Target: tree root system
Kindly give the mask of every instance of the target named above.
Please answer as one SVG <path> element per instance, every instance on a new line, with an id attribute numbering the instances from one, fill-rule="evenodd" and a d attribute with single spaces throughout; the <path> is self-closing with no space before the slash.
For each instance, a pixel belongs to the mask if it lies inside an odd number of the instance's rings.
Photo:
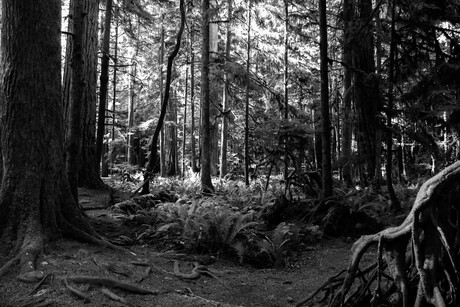
<path id="1" fill-rule="evenodd" d="M 405 220 L 398 226 L 385 229 L 375 234 L 363 236 L 353 244 L 350 264 L 343 278 L 342 273 L 332 277 L 309 297 L 299 302 L 298 307 L 310 301 L 321 292 L 325 294 L 322 300 L 325 303 L 327 298 L 328 306 L 424 306 L 428 304 L 439 307 L 444 306 L 458 306 L 460 291 L 459 261 L 460 241 L 460 162 L 451 165 L 427 181 L 421 186 L 411 210 Z M 364 269 L 359 268 L 366 260 L 362 257 L 372 247 L 376 247 L 376 262 Z"/>

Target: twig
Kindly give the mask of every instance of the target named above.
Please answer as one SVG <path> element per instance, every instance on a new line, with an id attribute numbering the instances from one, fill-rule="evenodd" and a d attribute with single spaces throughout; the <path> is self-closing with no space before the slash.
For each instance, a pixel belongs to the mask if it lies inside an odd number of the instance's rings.
<path id="1" fill-rule="evenodd" d="M 45 282 L 49 277 L 52 280 L 54 276 L 52 273 L 49 273 L 45 275 L 37 284 L 28 294 L 29 295 L 33 295 Z"/>
<path id="2" fill-rule="evenodd" d="M 102 288 L 100 291 L 106 296 L 110 299 L 114 301 L 118 302 L 127 306 L 131 306 L 128 301 L 124 298 L 120 296 L 119 296 L 108 289 L 106 288 Z"/>
<path id="3" fill-rule="evenodd" d="M 76 289 L 69 285 L 67 278 L 64 278 L 64 282 L 67 289 L 73 294 L 82 299 L 86 302 L 90 302 L 91 301 L 87 295 L 86 295 L 82 292 Z"/>

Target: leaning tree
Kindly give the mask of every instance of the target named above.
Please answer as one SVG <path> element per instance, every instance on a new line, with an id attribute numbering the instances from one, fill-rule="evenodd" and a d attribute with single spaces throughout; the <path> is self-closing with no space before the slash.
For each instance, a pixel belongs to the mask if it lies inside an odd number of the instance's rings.
<path id="1" fill-rule="evenodd" d="M 42 250 L 45 242 L 62 237 L 67 237 L 105 245 L 103 240 L 95 233 L 77 208 L 75 201 L 71 194 L 65 171 L 63 140 L 63 109 L 61 99 L 61 0 L 37 1 L 24 1 L 2 0 L 1 55 L 1 80 L 0 135 L 3 164 L 3 175 L 0 193 L 0 229 L 1 263 L 0 276 L 6 272 L 11 266 L 19 262 L 20 270 L 19 276 L 20 280 L 33 282 L 42 277 L 35 267 L 35 260 Z"/>

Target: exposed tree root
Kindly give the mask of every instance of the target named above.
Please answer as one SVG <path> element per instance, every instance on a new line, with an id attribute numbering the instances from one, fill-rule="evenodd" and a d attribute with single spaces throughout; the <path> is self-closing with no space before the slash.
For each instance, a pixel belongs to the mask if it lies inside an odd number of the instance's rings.
<path id="1" fill-rule="evenodd" d="M 174 276 L 179 277 L 185 279 L 197 279 L 202 275 L 206 275 L 215 279 L 221 283 L 226 287 L 228 287 L 227 284 L 220 279 L 208 269 L 208 267 L 201 265 L 197 262 L 193 262 L 193 266 L 194 266 L 191 272 L 189 273 L 184 273 L 180 272 L 179 263 L 179 261 L 175 260 L 174 263 Z"/>
<path id="2" fill-rule="evenodd" d="M 448 167 L 424 183 L 420 189 L 410 212 L 406 218 L 399 226 L 388 228 L 375 234 L 363 236 L 355 242 L 352 248 L 352 255 L 346 276 L 337 293 L 333 294 L 334 289 L 328 290 L 330 299 L 329 306 L 354 306 L 359 303 L 368 306 L 384 305 L 421 306 L 427 303 L 436 306 L 458 306 L 457 298 L 460 294 L 458 269 L 460 265 L 459 261 L 460 239 L 460 161 Z M 377 245 L 377 266 L 365 276 L 361 274 L 359 268 L 363 255 L 370 247 Z M 297 305 L 303 304 L 308 300 L 304 300 Z M 382 277 L 388 279 L 384 283 Z M 317 295 L 320 291 L 316 291 L 313 295 Z M 323 285 L 320 290 L 327 286 Z"/>
<path id="3" fill-rule="evenodd" d="M 110 299 L 114 301 L 118 302 L 126 306 L 131 306 L 128 301 L 124 298 L 119 296 L 108 289 L 106 288 L 102 288 L 100 291 L 106 296 Z"/>
<path id="4" fill-rule="evenodd" d="M 97 285 L 101 286 L 117 288 L 123 290 L 138 294 L 149 295 L 154 295 L 158 294 L 158 291 L 147 289 L 142 288 L 138 286 L 122 282 L 111 278 L 86 276 L 82 275 L 80 276 L 71 276 L 67 278 L 70 282 L 71 281 L 78 283 L 88 283 Z"/>
<path id="5" fill-rule="evenodd" d="M 91 301 L 89 297 L 85 294 L 79 290 L 69 285 L 67 278 L 64 278 L 64 283 L 67 289 L 73 294 L 81 299 L 83 299 L 84 302 L 89 302 Z"/>

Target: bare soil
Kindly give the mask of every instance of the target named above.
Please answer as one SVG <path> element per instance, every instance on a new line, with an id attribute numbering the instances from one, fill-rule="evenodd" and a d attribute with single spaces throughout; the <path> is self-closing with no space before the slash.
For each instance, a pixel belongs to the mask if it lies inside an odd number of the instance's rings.
<path id="1" fill-rule="evenodd" d="M 191 271 L 193 261 L 199 259 L 203 255 L 188 255 L 173 251 L 161 252 L 150 246 L 132 246 L 126 253 L 72 241 L 62 240 L 48 245 L 44 253 L 38 260 L 38 267 L 47 277 L 40 285 L 23 283 L 16 279 L 18 273 L 14 268 L 0 279 L 0 307 L 17 306 L 152 306 L 293 306 L 313 292 L 329 278 L 347 267 L 352 241 L 339 238 L 325 238 L 320 242 L 309 247 L 298 256 L 289 269 L 258 269 L 223 259 L 205 265 L 213 277 L 202 274 L 199 278 L 191 280 L 175 276 L 173 268 L 175 260 L 180 262 L 182 272 L 186 273 Z M 111 287 L 107 288 L 126 301 L 115 301 L 101 292 L 102 286 L 71 281 L 71 276 L 85 276 L 109 278 L 158 292 L 154 294 L 142 295 Z M 107 203 L 109 194 L 81 189 L 80 194 L 80 201 L 83 206 L 100 207 Z M 69 285 L 83 293 L 90 301 L 85 301 L 70 291 L 65 285 L 64 280 L 69 277 Z M 87 211 L 89 216 L 107 218 L 103 209 Z M 5 263 L 4 259 L 0 259 L 0 263 Z"/>

